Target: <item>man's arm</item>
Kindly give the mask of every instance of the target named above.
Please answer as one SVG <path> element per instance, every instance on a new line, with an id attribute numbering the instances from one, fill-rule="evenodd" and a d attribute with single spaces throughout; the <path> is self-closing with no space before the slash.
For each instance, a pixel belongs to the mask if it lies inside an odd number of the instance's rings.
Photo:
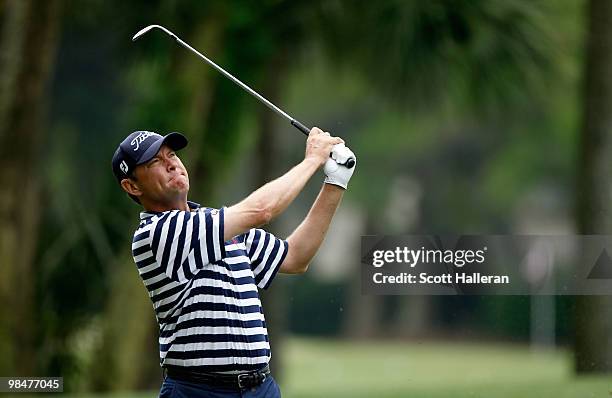
<path id="1" fill-rule="evenodd" d="M 338 137 L 332 137 L 317 128 L 312 128 L 306 143 L 306 151 L 304 160 L 284 175 L 264 185 L 239 203 L 226 209 L 224 213 L 224 241 L 249 230 L 268 223 L 286 209 L 304 187 L 306 183 L 312 176 L 327 160 L 334 145 L 344 141 Z"/>
<path id="2" fill-rule="evenodd" d="M 328 184 L 324 184 L 318 196 L 305 219 L 287 239 L 289 246 L 289 250 L 285 259 L 280 268 L 279 272 L 292 274 L 305 272 L 309 264 L 319 248 L 327 232 L 333 216 L 342 199 L 344 189 L 335 185 Z"/>

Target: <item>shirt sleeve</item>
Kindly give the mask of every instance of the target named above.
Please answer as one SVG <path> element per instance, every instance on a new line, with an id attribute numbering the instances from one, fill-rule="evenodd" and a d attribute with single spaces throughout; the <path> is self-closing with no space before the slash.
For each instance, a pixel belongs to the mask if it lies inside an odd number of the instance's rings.
<path id="1" fill-rule="evenodd" d="M 267 290 L 278 271 L 288 252 L 288 242 L 278 238 L 272 234 L 260 229 L 252 229 L 246 234 L 245 245 L 251 264 L 251 268 L 254 274 L 256 285 L 260 288 Z"/>
<path id="2" fill-rule="evenodd" d="M 224 208 L 218 209 L 202 208 L 195 212 L 190 212 L 175 210 L 164 213 L 157 221 L 154 230 L 151 246 L 154 255 L 159 266 L 165 269 L 166 276 L 178 282 L 183 282 L 191 279 L 198 271 L 207 265 L 218 261 L 225 257 L 225 248 L 223 239 L 224 233 Z"/>

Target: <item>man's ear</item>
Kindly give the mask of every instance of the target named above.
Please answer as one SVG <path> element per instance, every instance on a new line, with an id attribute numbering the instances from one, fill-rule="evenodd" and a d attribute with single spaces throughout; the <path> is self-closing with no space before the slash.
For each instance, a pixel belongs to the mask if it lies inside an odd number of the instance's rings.
<path id="1" fill-rule="evenodd" d="M 131 179 L 126 178 L 121 180 L 120 184 L 123 190 L 129 194 L 138 197 L 142 195 L 142 192 L 135 181 Z"/>

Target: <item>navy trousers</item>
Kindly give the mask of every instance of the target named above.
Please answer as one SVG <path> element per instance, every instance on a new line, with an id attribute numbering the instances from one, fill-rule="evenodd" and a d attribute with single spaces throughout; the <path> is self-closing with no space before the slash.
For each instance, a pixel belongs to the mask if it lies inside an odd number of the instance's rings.
<path id="1" fill-rule="evenodd" d="M 240 391 L 238 391 L 222 387 L 215 387 L 204 384 L 187 382 L 166 377 L 161 388 L 159 398 L 281 398 L 280 388 L 272 376 L 268 376 L 264 382 L 257 388 Z"/>

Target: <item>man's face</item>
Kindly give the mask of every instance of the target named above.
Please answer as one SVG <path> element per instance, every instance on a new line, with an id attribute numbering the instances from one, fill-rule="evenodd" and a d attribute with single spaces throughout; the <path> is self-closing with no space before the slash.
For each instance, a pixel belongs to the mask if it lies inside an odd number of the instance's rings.
<path id="1" fill-rule="evenodd" d="M 140 199 L 142 203 L 151 202 L 159 204 L 164 204 L 173 203 L 177 200 L 186 200 L 187 194 L 189 190 L 189 180 L 187 171 L 176 153 L 169 147 L 163 144 L 156 156 L 146 163 L 138 166 L 134 170 L 134 175 L 136 178 L 136 182 L 142 193 Z"/>

